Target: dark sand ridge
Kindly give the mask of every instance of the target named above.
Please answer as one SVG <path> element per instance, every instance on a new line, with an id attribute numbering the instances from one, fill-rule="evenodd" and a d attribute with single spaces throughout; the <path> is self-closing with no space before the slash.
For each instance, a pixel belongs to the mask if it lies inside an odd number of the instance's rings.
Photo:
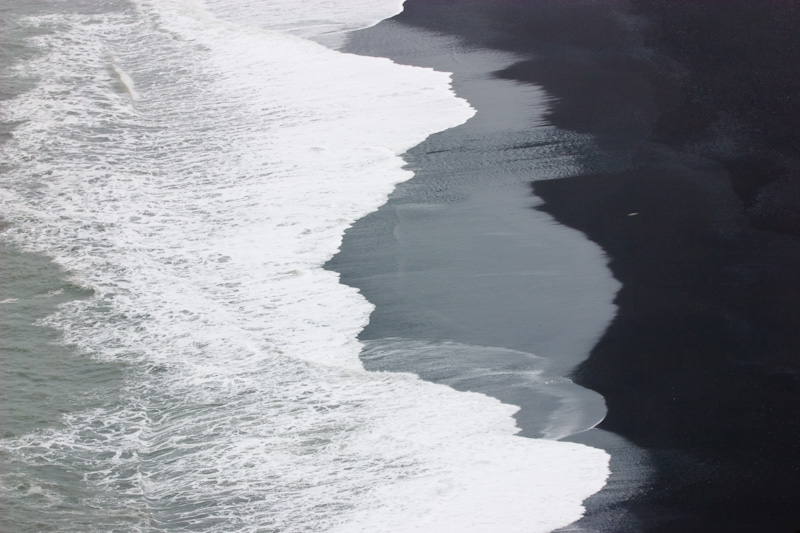
<path id="1" fill-rule="evenodd" d="M 590 513 L 576 528 L 606 531 L 794 531 L 800 528 L 800 208 L 800 62 L 800 5 L 789 2 L 712 2 L 620 1 L 592 2 L 409 0 L 400 21 L 457 35 L 477 45 L 520 53 L 527 58 L 497 74 L 502 78 L 539 84 L 557 99 L 548 120 L 563 130 L 593 135 L 599 149 L 593 154 L 580 153 L 583 170 L 566 179 L 534 182 L 534 191 L 547 202 L 540 208 L 587 235 L 609 253 L 613 274 L 624 284 L 615 301 L 620 312 L 576 375 L 576 381 L 603 394 L 610 410 L 602 426 L 649 450 L 656 476 L 649 491 L 618 504 L 602 492 L 590 502 Z M 617 515 L 604 514 L 612 505 Z"/>

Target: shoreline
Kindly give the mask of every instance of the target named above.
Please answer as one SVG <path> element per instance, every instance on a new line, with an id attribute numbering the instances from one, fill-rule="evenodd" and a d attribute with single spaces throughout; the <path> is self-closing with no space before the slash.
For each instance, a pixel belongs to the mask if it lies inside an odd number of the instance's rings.
<path id="1" fill-rule="evenodd" d="M 586 235 L 609 255 L 609 267 L 623 286 L 614 301 L 620 311 L 573 376 L 577 383 L 602 393 L 610 412 L 597 429 L 565 439 L 606 448 L 621 461 L 605 489 L 587 501 L 586 518 L 563 531 L 715 531 L 792 530 L 800 526 L 800 477 L 794 474 L 800 462 L 800 426 L 795 405 L 800 391 L 800 307 L 800 282 L 795 273 L 800 270 L 800 159 L 794 118 L 800 102 L 792 83 L 800 74 L 791 61 L 797 48 L 790 35 L 800 21 L 800 9 L 780 0 L 759 10 L 745 2 L 713 2 L 677 8 L 663 0 L 567 4 L 515 0 L 490 5 L 472 0 L 408 1 L 396 21 L 457 39 L 465 46 L 514 55 L 514 64 L 496 64 L 497 79 L 540 86 L 555 100 L 545 118 L 554 126 L 550 153 L 574 154 L 580 165 L 565 166 L 561 179 L 541 180 L 532 168 L 519 169 L 545 204 L 531 207 Z M 623 470 L 643 459 L 641 454 L 620 452 L 616 434 L 634 451 L 644 447 L 652 479 Z M 645 487 L 639 491 L 619 491 L 628 481 Z"/>
<path id="2" fill-rule="evenodd" d="M 498 65 L 514 65 L 518 56 L 467 45 L 442 33 L 415 29 L 402 21 L 403 14 L 354 34 L 342 52 L 388 57 L 396 62 L 453 73 L 453 90 L 478 111 L 466 124 L 433 135 L 403 156 L 415 178 L 398 185 L 386 204 L 348 229 L 339 253 L 324 266 L 340 274 L 341 283 L 357 288 L 375 307 L 369 323 L 359 337 L 365 347 L 360 357 L 367 371 L 411 372 L 423 379 L 462 391 L 480 392 L 521 408 L 515 416 L 520 436 L 565 441 L 594 427 L 605 415 L 605 402 L 599 394 L 574 384 L 566 375 L 585 358 L 616 312 L 611 300 L 620 285 L 609 275 L 604 254 L 581 234 L 556 223 L 550 216 L 534 209 L 542 201 L 530 193 L 530 173 L 549 179 L 568 175 L 575 167 L 574 157 L 555 147 L 567 142 L 586 150 L 584 139 L 564 137 L 542 119 L 551 98 L 537 88 L 492 76 Z M 622 472 L 611 477 L 615 486 L 640 487 L 649 471 L 640 451 L 626 440 L 608 436 L 615 450 L 624 450 Z M 595 442 L 574 442 L 601 449 Z"/>
<path id="3" fill-rule="evenodd" d="M 603 254 L 580 234 L 554 223 L 549 216 L 531 209 L 540 201 L 529 192 L 528 177 L 531 171 L 550 176 L 564 172 L 564 160 L 549 151 L 554 130 L 529 126 L 541 121 L 548 99 L 539 89 L 490 77 L 497 64 L 514 64 L 515 56 L 465 47 L 456 40 L 398 22 L 402 15 L 355 33 L 343 51 L 365 55 L 387 56 L 394 61 L 453 73 L 455 92 L 477 109 L 476 116 L 463 125 L 433 135 L 403 156 L 416 177 L 397 186 L 386 204 L 347 230 L 341 250 L 325 267 L 339 273 L 343 284 L 355 287 L 376 307 L 359 339 L 368 344 L 361 358 L 368 370 L 407 371 L 463 391 L 481 392 L 522 408 L 515 416 L 523 436 L 560 439 L 596 426 L 605 414 L 604 402 L 598 394 L 573 384 L 566 376 L 586 355 L 615 313 L 611 300 L 619 285 L 608 273 Z M 539 298 L 540 306 L 532 308 L 530 298 Z"/>

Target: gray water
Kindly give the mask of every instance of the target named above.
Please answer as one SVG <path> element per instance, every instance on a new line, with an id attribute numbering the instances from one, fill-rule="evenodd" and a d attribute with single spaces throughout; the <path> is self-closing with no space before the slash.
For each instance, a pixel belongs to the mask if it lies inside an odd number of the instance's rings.
<path id="1" fill-rule="evenodd" d="M 2 233 L 7 227 L 0 212 L 0 433 L 4 440 L 63 426 L 64 417 L 78 409 L 95 408 L 113 400 L 124 375 L 122 365 L 99 364 L 90 356 L 63 342 L 63 333 L 47 322 L 62 304 L 91 297 L 93 292 L 74 282 L 69 274 L 43 255 L 23 251 L 2 240 Z M 78 527 L 91 528 L 92 520 L 85 522 L 76 514 L 82 494 L 82 474 L 62 465 L 54 464 L 43 454 L 35 464 L 20 462 L 0 450 L 0 530 L 9 532 L 60 531 L 63 527 L 53 520 L 53 514 L 72 517 Z M 0 6 L 0 108 L 7 100 L 30 89 L 38 80 L 12 75 L 7 71 L 10 67 L 37 57 L 36 50 L 26 44 L 26 39 L 47 33 L 47 28 L 34 30 L 16 25 L 19 18 L 62 10 L 64 4 L 51 2 L 4 2 Z M 92 2 L 72 2 L 67 10 L 89 14 L 108 9 L 111 3 L 100 9 Z M 12 137 L 16 123 L 0 122 L 0 145 Z M 57 498 L 66 484 L 72 488 L 67 499 Z M 35 468 L 35 476 L 31 476 L 31 467 Z M 0 173 L 5 170 L 0 160 Z"/>

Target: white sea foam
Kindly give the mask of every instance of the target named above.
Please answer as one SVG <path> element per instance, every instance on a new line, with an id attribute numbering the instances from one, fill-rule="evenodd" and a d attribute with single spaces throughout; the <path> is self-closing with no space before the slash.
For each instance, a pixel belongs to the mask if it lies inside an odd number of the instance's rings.
<path id="1" fill-rule="evenodd" d="M 239 25 L 279 31 L 303 37 L 322 41 L 327 45 L 337 46 L 346 32 L 371 26 L 402 11 L 403 0 L 350 0 L 346 2 L 339 0 L 311 0 L 300 2 L 295 2 L 268 0 L 242 0 L 234 2 L 223 0 L 204 0 L 204 8 L 224 20 L 233 22 Z"/>
<path id="2" fill-rule="evenodd" d="M 63 427 L 0 442 L 13 462 L 59 470 L 75 487 L 47 485 L 49 498 L 36 517 L 63 530 L 86 530 L 86 523 L 63 518 L 92 514 L 91 530 L 176 531 L 431 531 L 548 531 L 578 519 L 583 499 L 600 489 L 607 475 L 607 455 L 579 445 L 515 437 L 514 407 L 479 394 L 458 392 L 405 374 L 364 372 L 356 336 L 367 321 L 372 306 L 321 266 L 337 250 L 346 226 L 383 203 L 395 184 L 410 177 L 398 155 L 431 134 L 469 119 L 472 109 L 452 95 L 446 74 L 336 52 L 278 30 L 297 31 L 321 5 L 333 7 L 322 19 L 343 29 L 370 23 L 380 10 L 361 17 L 358 4 L 302 2 L 310 14 L 293 19 L 295 3 L 259 2 L 278 22 L 268 28 L 246 28 L 193 2 L 164 0 L 93 18 L 61 16 L 32 18 L 27 23 L 52 29 L 33 39 L 44 55 L 20 67 L 20 74 L 40 76 L 37 88 L 6 104 L 6 119 L 23 121 L 2 151 L 13 170 L 3 175 L 0 208 L 11 225 L 6 234 L 21 246 L 49 254 L 95 292 L 94 298 L 70 303 L 48 321 L 91 357 L 128 364 L 127 385 L 103 407 L 67 415 Z M 108 67 L 108 50 L 119 64 L 118 79 Z"/>

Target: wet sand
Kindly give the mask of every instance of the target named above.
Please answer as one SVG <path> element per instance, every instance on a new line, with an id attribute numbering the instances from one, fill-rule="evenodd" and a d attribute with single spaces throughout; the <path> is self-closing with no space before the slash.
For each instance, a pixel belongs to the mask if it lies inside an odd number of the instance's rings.
<path id="1" fill-rule="evenodd" d="M 606 414 L 603 399 L 593 391 L 574 385 L 565 375 L 585 358 L 616 312 L 611 300 L 620 285 L 610 276 L 603 251 L 577 232 L 556 223 L 551 216 L 532 208 L 541 202 L 529 189 L 530 175 L 563 176 L 574 160 L 549 148 L 561 142 L 558 131 L 541 123 L 548 97 L 540 89 L 491 75 L 499 65 L 513 65 L 514 55 L 466 46 L 457 39 L 389 20 L 373 28 L 356 33 L 346 48 L 350 52 L 391 57 L 396 62 L 454 72 L 454 89 L 477 109 L 477 114 L 464 125 L 432 136 L 404 156 L 415 177 L 397 188 L 386 205 L 355 224 L 346 234 L 341 251 L 326 267 L 340 273 L 344 283 L 358 288 L 376 308 L 360 338 L 367 346 L 362 358 L 368 370 L 410 371 L 426 379 L 470 391 L 485 393 L 522 408 L 516 417 L 523 436 L 561 438 L 592 428 Z"/>

